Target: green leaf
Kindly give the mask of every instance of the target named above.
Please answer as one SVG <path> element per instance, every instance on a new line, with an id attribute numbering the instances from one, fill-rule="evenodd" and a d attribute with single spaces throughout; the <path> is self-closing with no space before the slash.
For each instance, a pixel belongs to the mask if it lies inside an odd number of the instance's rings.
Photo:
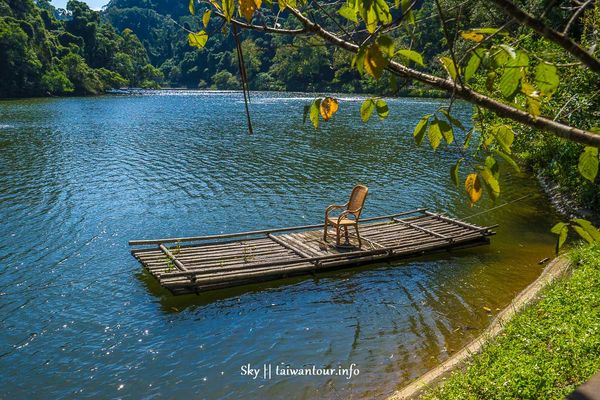
<path id="1" fill-rule="evenodd" d="M 558 235 L 562 230 L 563 228 L 568 226 L 570 224 L 563 222 L 559 222 L 552 227 L 551 232 Z"/>
<path id="2" fill-rule="evenodd" d="M 310 108 L 310 119 L 313 124 L 314 128 L 318 128 L 319 123 L 320 105 L 322 99 L 318 98 L 313 101 Z"/>
<path id="3" fill-rule="evenodd" d="M 448 73 L 452 80 L 456 80 L 457 74 L 457 70 L 455 65 L 451 58 L 447 57 L 440 57 L 439 60 L 442 64 Z"/>
<path id="4" fill-rule="evenodd" d="M 211 14 L 212 11 L 209 9 L 205 11 L 202 18 L 203 25 L 206 29 L 207 28 L 210 20 Z"/>
<path id="5" fill-rule="evenodd" d="M 378 20 L 381 24 L 388 24 L 392 23 L 392 16 L 389 9 L 389 6 L 385 0 L 370 0 L 373 2 L 372 5 Z"/>
<path id="6" fill-rule="evenodd" d="M 234 0 L 222 0 L 222 11 L 227 21 L 227 22 L 231 22 L 231 20 L 233 16 L 235 7 L 234 4 Z"/>
<path id="7" fill-rule="evenodd" d="M 449 122 L 453 125 L 463 130 L 465 130 L 465 128 L 461 122 L 450 114 L 447 109 L 440 109 L 439 111 L 444 114 Z"/>
<path id="8" fill-rule="evenodd" d="M 529 60 L 528 56 L 522 51 L 518 51 L 514 59 L 510 59 L 506 64 L 499 82 L 499 87 L 503 96 L 508 99 L 512 98 L 518 91 L 524 68 L 528 67 Z"/>
<path id="9" fill-rule="evenodd" d="M 505 44 L 501 44 L 499 47 L 503 50 L 506 55 L 507 55 L 512 59 L 516 59 L 516 50 L 512 47 Z"/>
<path id="10" fill-rule="evenodd" d="M 191 15 L 194 16 L 195 14 L 195 0 L 189 0 L 189 3 L 188 8 Z"/>
<path id="11" fill-rule="evenodd" d="M 403 49 L 396 51 L 395 55 L 398 55 L 406 59 L 414 62 L 422 66 L 425 66 L 422 55 L 419 53 L 413 50 L 406 49 Z"/>
<path id="12" fill-rule="evenodd" d="M 495 159 L 495 158 L 491 156 L 487 156 L 485 160 L 485 165 L 492 173 L 494 177 L 498 180 L 499 178 L 499 165 Z"/>
<path id="13" fill-rule="evenodd" d="M 495 34 L 501 30 L 497 28 L 476 28 L 470 30 L 473 32 L 484 34 Z"/>
<path id="14" fill-rule="evenodd" d="M 535 82 L 536 86 L 540 89 L 543 95 L 547 96 L 551 96 L 555 92 L 559 85 L 560 79 L 557 73 L 557 69 L 554 65 L 544 64 L 546 63 L 541 63 L 536 66 L 535 71 Z"/>
<path id="15" fill-rule="evenodd" d="M 192 32 L 188 34 L 188 42 L 190 46 L 200 49 L 204 48 L 208 39 L 208 35 L 205 31 L 201 31 L 197 33 Z"/>
<path id="16" fill-rule="evenodd" d="M 352 68 L 356 67 L 359 73 L 362 74 L 364 73 L 364 68 L 366 52 L 367 51 L 366 47 L 360 47 L 358 51 L 352 60 L 351 65 Z"/>
<path id="17" fill-rule="evenodd" d="M 377 27 L 378 18 L 373 6 L 373 0 L 366 1 L 362 1 L 359 8 L 359 13 L 364 22 L 368 32 L 370 33 L 374 33 Z"/>
<path id="18" fill-rule="evenodd" d="M 587 242 L 591 244 L 595 242 L 594 241 L 592 237 L 580 226 L 576 225 L 571 225 L 572 228 L 578 233 L 580 237 L 587 241 Z"/>
<path id="19" fill-rule="evenodd" d="M 572 219 L 572 221 L 576 223 L 596 242 L 600 242 L 600 232 L 598 229 L 593 226 L 591 222 L 584 219 L 576 218 Z"/>
<path id="20" fill-rule="evenodd" d="M 338 14 L 343 17 L 357 24 L 358 23 L 357 10 L 353 8 L 348 5 L 349 4 L 345 4 L 338 10 Z"/>
<path id="21" fill-rule="evenodd" d="M 378 99 L 375 104 L 375 106 L 377 113 L 380 118 L 380 119 L 384 119 L 388 117 L 389 113 L 389 108 L 386 102 L 382 99 Z"/>
<path id="22" fill-rule="evenodd" d="M 520 168 L 516 162 L 511 158 L 511 156 L 497 149 L 493 149 L 493 153 L 499 156 L 505 160 L 505 161 L 511 165 L 516 172 L 521 172 Z"/>
<path id="23" fill-rule="evenodd" d="M 423 116 L 416 126 L 413 135 L 417 144 L 417 145 L 421 145 L 421 143 L 422 143 L 429 119 L 431 118 L 432 114 L 428 114 L 424 116 Z"/>
<path id="24" fill-rule="evenodd" d="M 434 151 L 438 148 L 441 143 L 443 136 L 440 126 L 440 121 L 434 115 L 434 121 L 430 125 L 428 131 L 428 135 L 429 141 L 431 146 Z"/>
<path id="25" fill-rule="evenodd" d="M 463 162 L 464 158 L 461 158 L 457 160 L 457 162 L 451 168 L 450 173 L 451 179 L 455 186 L 458 187 L 459 183 L 459 168 L 461 163 Z"/>
<path id="26" fill-rule="evenodd" d="M 410 8 L 412 4 L 413 0 L 396 0 L 395 3 L 396 7 L 398 8 L 400 2 L 404 20 L 409 24 L 415 25 L 415 19 L 413 11 Z"/>
<path id="27" fill-rule="evenodd" d="M 598 148 L 586 146 L 583 152 L 579 158 L 578 169 L 581 175 L 588 180 L 593 183 L 595 180 L 598 173 L 599 164 L 598 153 Z"/>
<path id="28" fill-rule="evenodd" d="M 500 193 L 500 188 L 499 183 L 494 174 L 487 166 L 480 170 L 480 174 L 489 190 L 490 195 L 493 199 L 497 199 Z"/>
<path id="29" fill-rule="evenodd" d="M 360 111 L 361 118 L 363 122 L 367 122 L 371 117 L 372 114 L 376 107 L 376 105 L 373 99 L 369 98 L 364 101 L 361 106 Z"/>
<path id="30" fill-rule="evenodd" d="M 465 150 L 469 148 L 470 144 L 472 138 L 474 133 L 474 129 L 472 129 L 471 128 L 465 137 L 463 144 L 463 149 Z"/>
<path id="31" fill-rule="evenodd" d="M 500 125 L 492 129 L 492 133 L 496 139 L 498 143 L 502 148 L 505 153 L 511 154 L 512 152 L 511 147 L 513 143 L 514 139 L 514 133 L 511 127 L 507 125 Z"/>
<path id="32" fill-rule="evenodd" d="M 453 130 L 450 124 L 443 120 L 437 120 L 439 128 L 443 136 L 443 137 L 448 144 L 451 144 L 454 140 L 454 135 Z"/>
<path id="33" fill-rule="evenodd" d="M 388 36 L 384 35 L 382 35 L 377 38 L 376 42 L 378 45 L 381 51 L 389 57 L 393 57 L 394 53 L 394 43 L 392 39 Z"/>
<path id="34" fill-rule="evenodd" d="M 467 83 L 473 76 L 479 67 L 484 55 L 485 50 L 481 48 L 477 48 L 473 53 L 468 62 L 464 72 L 464 79 Z"/>
<path id="35" fill-rule="evenodd" d="M 504 72 L 503 72 L 499 81 L 499 87 L 502 94 L 505 98 L 509 99 L 513 97 L 516 93 L 518 89 L 521 77 L 521 72 L 519 68 L 509 66 L 505 68 Z"/>
<path id="36" fill-rule="evenodd" d="M 557 240 L 556 248 L 555 250 L 557 254 L 564 244 L 567 238 L 568 234 L 568 226 L 565 226 L 560 230 L 558 239 Z"/>

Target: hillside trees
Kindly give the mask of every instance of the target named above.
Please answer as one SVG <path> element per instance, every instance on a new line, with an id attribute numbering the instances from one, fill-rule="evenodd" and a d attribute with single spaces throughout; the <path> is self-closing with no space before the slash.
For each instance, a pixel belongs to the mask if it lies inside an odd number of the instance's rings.
<path id="1" fill-rule="evenodd" d="M 85 3 L 74 0 L 68 1 L 67 10 L 57 10 L 46 0 L 0 0 L 0 71 L 2 78 L 0 82 L 0 97 L 19 97 L 44 95 L 93 94 L 112 88 L 130 85 L 137 86 L 156 87 L 163 77 L 160 71 L 150 65 L 145 48 L 131 30 L 118 34 L 113 27 L 100 21 L 100 14 L 90 9 Z"/>

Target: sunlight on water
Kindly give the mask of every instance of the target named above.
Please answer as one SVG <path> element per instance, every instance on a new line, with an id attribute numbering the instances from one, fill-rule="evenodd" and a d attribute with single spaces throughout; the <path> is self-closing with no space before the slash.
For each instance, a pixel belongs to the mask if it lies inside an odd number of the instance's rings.
<path id="1" fill-rule="evenodd" d="M 371 187 L 364 217 L 424 207 L 463 218 L 493 206 L 488 200 L 471 210 L 462 191 L 451 186 L 448 170 L 455 156 L 450 152 L 415 147 L 411 131 L 421 116 L 435 110 L 442 100 L 390 99 L 391 116 L 385 121 L 360 122 L 358 111 L 362 97 L 341 95 L 340 112 L 317 131 L 302 123 L 302 107 L 314 97 L 306 94 L 253 93 L 252 106 L 255 135 L 248 136 L 240 92 L 153 91 L 103 97 L 9 101 L 0 103 L 0 293 L 0 361 L 2 392 L 7 397 L 43 396 L 49 398 L 84 396 L 119 397 L 164 397 L 205 396 L 209 398 L 381 398 L 449 356 L 488 326 L 494 314 L 540 274 L 539 260 L 553 255 L 553 239 L 548 231 L 555 218 L 533 179 L 503 170 L 501 203 L 529 194 L 527 199 L 469 220 L 480 225 L 501 224 L 490 246 L 428 257 L 176 298 L 163 291 L 129 254 L 128 239 L 200 235 L 320 222 L 325 205 L 344 200 L 354 183 L 361 182 Z M 356 365 L 360 373 L 349 380 L 342 376 L 273 376 L 271 380 L 241 375 L 241 367 L 246 366 L 332 367 Z M 456 103 L 454 112 L 467 125 L 472 109 Z"/>

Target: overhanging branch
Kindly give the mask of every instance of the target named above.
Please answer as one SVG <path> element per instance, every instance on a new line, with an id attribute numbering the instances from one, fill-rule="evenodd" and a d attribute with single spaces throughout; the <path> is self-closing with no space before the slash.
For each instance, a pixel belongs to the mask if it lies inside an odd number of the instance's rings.
<path id="1" fill-rule="evenodd" d="M 497 114 L 528 126 L 550 132 L 558 136 L 583 144 L 600 148 L 600 136 L 591 132 L 564 124 L 541 116 L 537 117 L 511 106 L 498 101 L 464 86 L 456 85 L 453 80 L 438 77 L 412 69 L 395 61 L 391 61 L 387 67 L 390 72 L 403 77 L 412 79 L 454 94 L 467 101 L 485 108 Z M 312 32 L 332 44 L 351 52 L 356 53 L 360 47 L 356 45 L 346 41 L 305 17 L 298 9 L 289 8 L 290 12 L 303 24 L 308 31 Z"/>
<path id="2" fill-rule="evenodd" d="M 564 124 L 542 116 L 536 117 L 524 111 L 494 99 L 465 86 L 457 85 L 452 79 L 446 79 L 415 70 L 395 61 L 390 61 L 387 68 L 392 73 L 401 77 L 415 80 L 436 88 L 446 91 L 473 104 L 480 106 L 502 116 L 531 127 L 552 133 L 560 137 L 582 144 L 600 148 L 600 136 L 591 132 Z M 291 30 L 248 24 L 232 19 L 231 21 L 239 27 L 268 33 L 283 34 L 315 34 L 331 44 L 353 53 L 357 53 L 360 46 L 342 39 L 337 35 L 325 29 L 305 16 L 297 9 L 290 7 L 286 8 L 302 23 L 304 29 Z M 217 11 L 217 15 L 224 19 L 224 15 Z M 497 2 L 506 0 L 493 0 Z"/>
<path id="3" fill-rule="evenodd" d="M 578 59 L 589 68 L 596 73 L 600 74 L 600 61 L 567 36 L 560 33 L 546 25 L 543 21 L 518 8 L 511 0 L 491 0 L 504 10 L 509 15 L 522 24 L 530 28 L 547 39 L 557 44 L 572 55 Z"/>
<path id="4" fill-rule="evenodd" d="M 292 29 L 272 28 L 265 25 L 261 25 L 249 24 L 232 18 L 231 23 L 242 29 L 248 29 L 266 33 L 278 34 L 289 35 L 299 35 L 308 33 L 306 28 L 300 29 Z M 224 14 L 217 10 L 214 10 L 214 13 L 221 18 L 226 19 Z"/>

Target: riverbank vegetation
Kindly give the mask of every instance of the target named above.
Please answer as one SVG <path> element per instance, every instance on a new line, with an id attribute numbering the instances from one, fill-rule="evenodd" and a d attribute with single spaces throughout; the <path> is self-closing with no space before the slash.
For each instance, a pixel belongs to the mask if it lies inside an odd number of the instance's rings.
<path id="1" fill-rule="evenodd" d="M 598 306 L 600 299 L 600 244 L 577 249 L 570 253 L 574 267 L 571 275 L 562 278 L 543 290 L 538 301 L 521 312 L 507 324 L 503 333 L 485 346 L 481 353 L 473 357 L 464 370 L 455 372 L 437 388 L 431 389 L 421 397 L 426 400 L 441 399 L 505 399 L 509 398 L 532 399 L 562 399 L 600 369 L 600 310 Z"/>
<path id="2" fill-rule="evenodd" d="M 95 94 L 111 88 L 126 86 L 159 87 L 163 74 L 150 64 L 146 50 L 132 30 L 127 29 L 117 32 L 111 24 L 101 22 L 100 13 L 90 9 L 84 2 L 69 0 L 66 10 L 57 10 L 46 0 L 0 0 L 0 85 L 0 97 L 18 97 L 77 94 Z"/>

